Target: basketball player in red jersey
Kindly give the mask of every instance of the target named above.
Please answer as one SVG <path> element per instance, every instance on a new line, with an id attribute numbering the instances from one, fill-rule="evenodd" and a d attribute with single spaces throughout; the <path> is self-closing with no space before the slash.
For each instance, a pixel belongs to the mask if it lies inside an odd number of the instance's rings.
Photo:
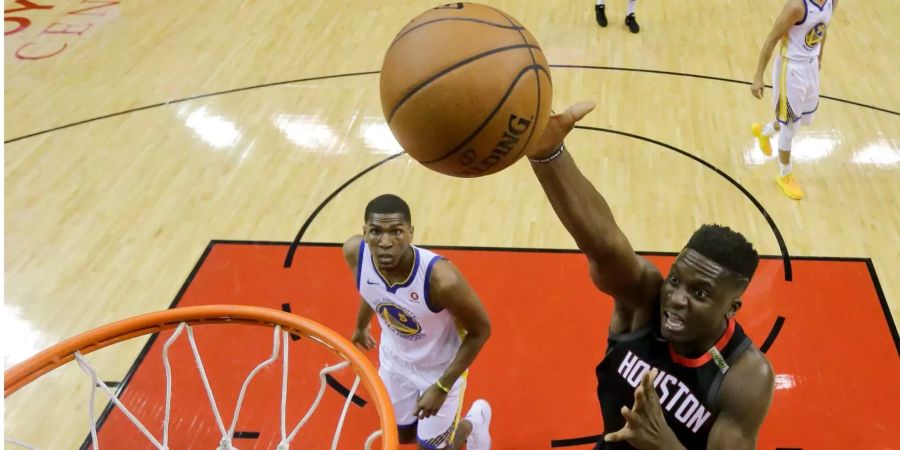
<path id="1" fill-rule="evenodd" d="M 589 275 L 599 290 L 614 298 L 606 354 L 596 369 L 599 401 L 606 430 L 595 449 L 755 449 L 759 431 L 773 397 L 774 375 L 768 360 L 750 341 L 734 318 L 741 306 L 741 298 L 758 264 L 758 254 L 744 237 L 726 227 L 705 224 L 694 233 L 665 276 L 649 262 L 636 254 L 617 224 L 606 201 L 580 171 L 562 143 L 577 121 L 594 109 L 594 103 L 578 103 L 551 118 L 541 138 L 526 151 L 534 171 L 559 219 L 589 260 Z"/>

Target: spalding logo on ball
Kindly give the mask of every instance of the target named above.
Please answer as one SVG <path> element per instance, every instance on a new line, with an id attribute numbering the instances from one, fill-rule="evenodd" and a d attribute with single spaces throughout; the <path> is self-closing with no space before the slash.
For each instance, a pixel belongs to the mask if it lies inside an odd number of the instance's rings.
<path id="1" fill-rule="evenodd" d="M 397 34 L 386 53 L 380 74 L 380 93 L 383 112 L 393 134 L 406 152 L 428 168 L 444 174 L 460 177 L 479 177 L 497 172 L 520 160 L 528 143 L 539 138 L 549 118 L 552 93 L 552 86 L 547 61 L 536 39 L 516 20 L 504 12 L 485 5 L 469 3 L 452 3 L 432 9 L 416 17 Z"/>

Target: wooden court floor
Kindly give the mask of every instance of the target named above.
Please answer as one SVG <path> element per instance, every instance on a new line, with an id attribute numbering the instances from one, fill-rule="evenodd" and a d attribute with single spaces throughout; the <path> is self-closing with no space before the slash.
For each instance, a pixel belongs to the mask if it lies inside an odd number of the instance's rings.
<path id="1" fill-rule="evenodd" d="M 388 43 L 407 20 L 435 4 L 421 1 L 179 2 L 165 0 L 149 3 L 82 0 L 6 1 L 5 5 L 4 210 L 5 285 L 2 324 L 5 368 L 57 341 L 113 320 L 169 307 L 212 240 L 291 242 L 306 222 L 303 242 L 338 243 L 360 229 L 364 204 L 378 193 L 395 192 L 411 203 L 418 244 L 450 247 L 459 261 L 495 253 L 467 253 L 457 248 L 574 249 L 524 162 L 486 179 L 456 180 L 430 172 L 402 155 L 357 179 L 325 203 L 344 182 L 400 151 L 384 123 L 378 99 L 378 69 Z M 795 141 L 794 168 L 808 195 L 798 203 L 785 198 L 774 184 L 777 164 L 759 154 L 748 128 L 752 122 L 771 119 L 771 91 L 759 102 L 748 93 L 757 53 L 782 3 L 770 0 L 718 2 L 637 2 L 641 33 L 632 36 L 621 22 L 626 2 L 609 0 L 610 27 L 601 30 L 594 22 L 591 2 L 487 1 L 521 20 L 539 40 L 552 67 L 555 110 L 577 100 L 594 99 L 600 106 L 567 141 L 578 163 L 607 199 L 637 251 L 676 253 L 700 223 L 720 222 L 743 232 L 766 256 L 766 276 L 753 281 L 753 299 L 737 319 L 752 325 L 757 346 L 765 342 L 777 316 L 786 318 L 771 351 L 784 384 L 765 428 L 771 447 L 844 448 L 807 433 L 825 427 L 807 394 L 846 383 L 829 414 L 859 417 L 860 424 L 897 430 L 897 424 L 867 420 L 852 395 L 870 395 L 870 376 L 893 381 L 900 374 L 893 321 L 900 304 L 900 89 L 900 46 L 892 34 L 900 20 L 900 3 L 883 0 L 841 3 L 830 28 L 821 75 L 823 97 L 813 125 L 802 130 Z M 66 367 L 7 399 L 4 422 L 8 434 L 46 448 L 72 448 L 84 441 L 88 382 L 76 368 Z M 481 293 L 504 330 L 477 364 L 530 367 L 541 363 L 540 353 L 525 361 L 505 361 L 505 352 L 530 336 L 558 336 L 560 323 L 545 320 L 536 302 L 520 301 L 502 284 L 486 284 Z M 586 338 L 560 366 L 580 377 L 589 377 L 600 348 L 593 335 L 604 330 L 604 299 L 554 304 L 570 313 L 596 312 L 596 323 L 578 323 Z M 597 434 L 600 419 L 589 388 L 577 401 L 584 420 L 536 431 L 537 448 L 548 448 L 552 440 Z M 146 340 L 134 340 L 91 359 L 104 379 L 121 381 L 133 366 Z M 854 356 L 857 349 L 875 352 L 872 371 L 835 372 L 835 348 Z M 897 436 L 835 430 L 878 448 L 900 448 Z M 542 287 L 550 298 L 587 282 L 584 271 L 559 272 L 559 291 Z M 514 443 L 513 403 L 500 403 L 499 434 Z M 343 279 L 322 277 L 314 289 L 352 294 Z M 504 379 L 473 379 L 473 393 L 499 389 Z M 562 267 L 551 253 L 534 251 L 534 266 Z M 348 334 L 352 310 L 334 318 L 334 328 Z M 465 274 L 478 280 L 489 275 L 473 262 Z M 900 398 L 894 385 L 879 403 L 898 404 Z M 534 327 L 515 329 L 517 308 Z M 537 375 L 552 381 L 551 366 L 541 365 Z M 48 416 L 59 417 L 53 434 L 45 430 Z M 304 300 L 315 306 L 326 300 L 315 294 Z M 307 266 L 297 264 L 297 278 L 307 276 Z M 802 350 L 808 359 L 789 355 Z"/>

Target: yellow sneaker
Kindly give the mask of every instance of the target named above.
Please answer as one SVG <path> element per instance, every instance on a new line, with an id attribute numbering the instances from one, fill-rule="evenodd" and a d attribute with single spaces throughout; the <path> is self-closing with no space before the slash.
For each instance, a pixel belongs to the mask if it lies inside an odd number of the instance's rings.
<path id="1" fill-rule="evenodd" d="M 777 183 L 788 197 L 795 200 L 801 200 L 805 195 L 798 181 L 790 173 L 784 176 L 776 178 Z"/>
<path id="2" fill-rule="evenodd" d="M 772 150 L 769 137 L 763 134 L 763 124 L 758 123 L 754 123 L 751 129 L 752 133 L 758 140 L 759 146 L 764 155 L 768 157 L 772 155 Z"/>

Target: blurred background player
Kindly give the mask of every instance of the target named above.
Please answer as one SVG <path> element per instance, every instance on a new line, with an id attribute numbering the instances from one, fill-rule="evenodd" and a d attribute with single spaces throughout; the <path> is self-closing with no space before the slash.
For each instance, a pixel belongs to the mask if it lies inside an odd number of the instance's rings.
<path id="1" fill-rule="evenodd" d="M 625 23 L 632 33 L 637 33 L 641 30 L 636 20 L 635 13 L 636 0 L 627 0 L 628 5 L 627 14 L 625 18 Z M 605 11 L 605 0 L 596 0 L 595 9 L 596 22 L 602 27 L 606 27 L 608 23 Z"/>
<path id="2" fill-rule="evenodd" d="M 819 73 L 827 28 L 838 0 L 787 0 L 782 11 L 771 30 L 761 50 L 751 90 L 752 96 L 762 99 L 764 89 L 763 74 L 776 44 L 780 41 L 782 47 L 773 67 L 773 88 L 775 104 L 775 120 L 765 124 L 755 123 L 752 127 L 752 133 L 758 139 L 760 148 L 767 157 L 772 153 L 770 138 L 780 130 L 778 139 L 780 174 L 776 182 L 790 199 L 801 200 L 805 194 L 792 172 L 791 157 L 792 141 L 796 131 L 796 124 L 809 125 L 818 107 L 819 89 Z"/>

